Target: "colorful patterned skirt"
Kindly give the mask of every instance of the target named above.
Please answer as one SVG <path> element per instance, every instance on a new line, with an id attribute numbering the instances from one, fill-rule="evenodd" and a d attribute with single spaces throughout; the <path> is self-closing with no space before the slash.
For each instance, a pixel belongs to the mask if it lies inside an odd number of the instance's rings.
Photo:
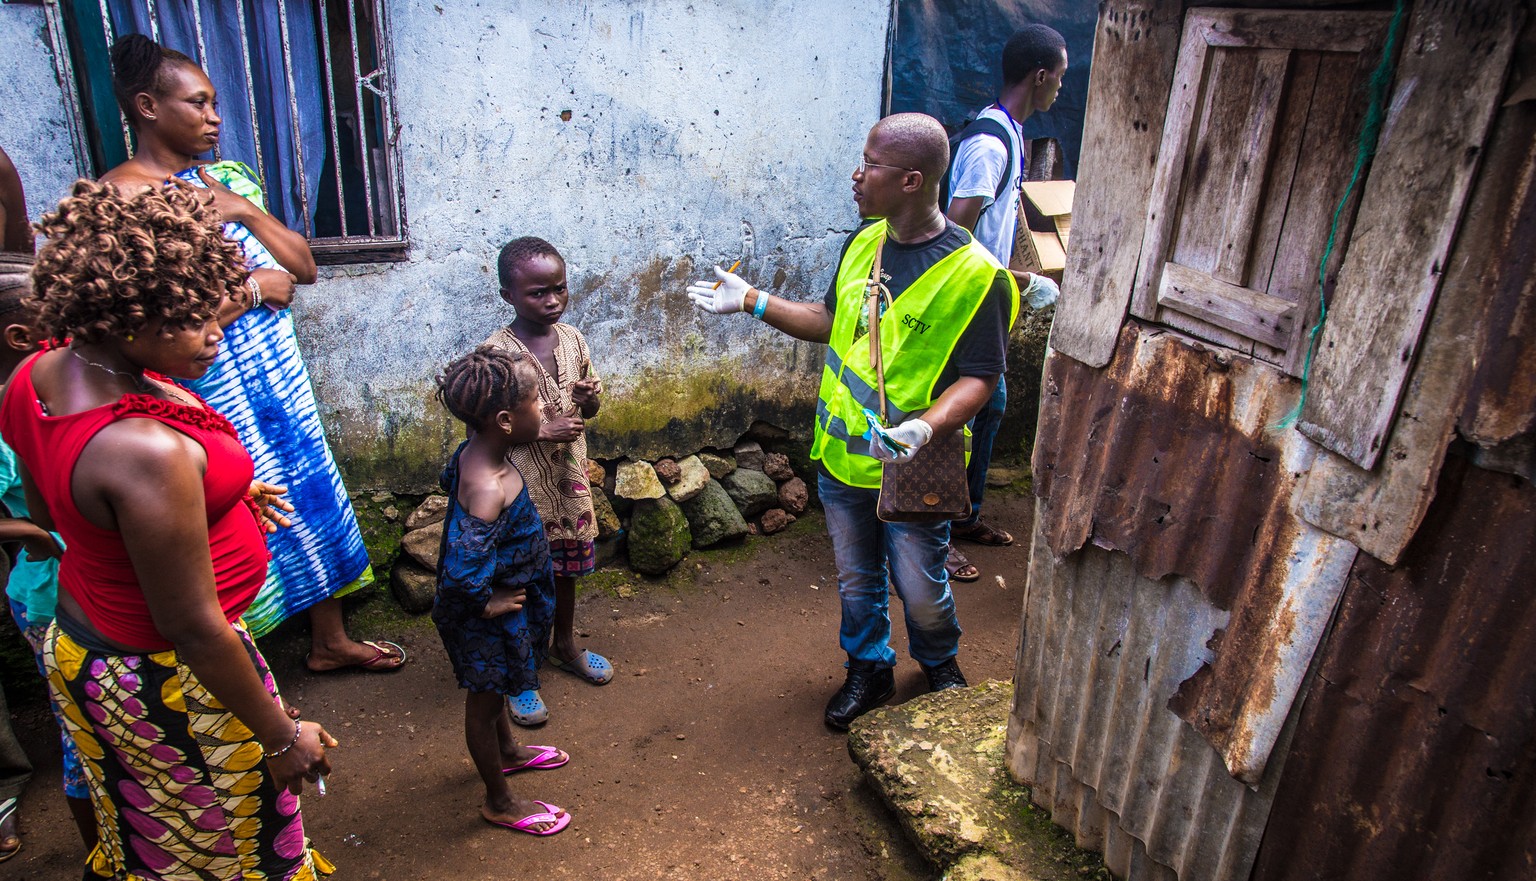
<path id="1" fill-rule="evenodd" d="M 333 866 L 308 846 L 298 797 L 275 787 L 252 732 L 203 687 L 172 650 L 142 655 L 113 655 L 87 650 L 53 624 L 47 632 L 43 649 L 49 684 L 84 763 L 101 841 L 88 857 L 85 877 L 126 881 L 307 881 L 332 873 Z M 277 689 L 266 664 L 242 623 L 232 624 L 269 692 L 277 699 Z"/>

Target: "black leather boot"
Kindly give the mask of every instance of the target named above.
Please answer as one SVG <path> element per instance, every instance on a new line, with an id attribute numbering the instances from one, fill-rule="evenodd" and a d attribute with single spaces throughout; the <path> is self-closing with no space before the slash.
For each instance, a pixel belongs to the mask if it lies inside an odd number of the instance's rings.
<path id="1" fill-rule="evenodd" d="M 845 683 L 832 697 L 827 705 L 824 718 L 827 725 L 838 730 L 846 730 L 855 719 L 889 699 L 895 691 L 893 670 L 889 668 L 876 669 L 873 664 L 866 662 L 850 662 Z"/>
<path id="2" fill-rule="evenodd" d="M 953 688 L 966 688 L 968 684 L 955 659 L 951 659 L 932 667 L 921 665 L 929 684 L 930 692 L 935 692 Z"/>

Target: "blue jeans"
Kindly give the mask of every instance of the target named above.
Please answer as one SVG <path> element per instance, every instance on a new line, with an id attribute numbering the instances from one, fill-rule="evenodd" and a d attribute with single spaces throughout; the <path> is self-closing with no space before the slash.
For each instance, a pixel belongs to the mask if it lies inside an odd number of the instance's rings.
<path id="1" fill-rule="evenodd" d="M 956 657 L 961 633 L 944 565 L 950 523 L 886 523 L 876 517 L 878 490 L 851 487 L 822 473 L 818 478 L 818 487 L 835 553 L 842 613 L 839 643 L 852 661 L 867 662 L 880 669 L 894 667 L 897 659 L 890 645 L 889 586 L 893 584 L 902 601 L 911 656 L 921 664 L 935 666 Z"/>
<path id="2" fill-rule="evenodd" d="M 961 526 L 969 527 L 979 521 L 987 474 L 992 456 L 993 445 L 1003 417 L 1007 399 L 1005 377 L 1000 375 L 994 392 L 989 400 L 973 418 L 971 425 L 971 456 L 967 467 L 968 485 L 972 512 L 969 518 L 957 523 Z"/>

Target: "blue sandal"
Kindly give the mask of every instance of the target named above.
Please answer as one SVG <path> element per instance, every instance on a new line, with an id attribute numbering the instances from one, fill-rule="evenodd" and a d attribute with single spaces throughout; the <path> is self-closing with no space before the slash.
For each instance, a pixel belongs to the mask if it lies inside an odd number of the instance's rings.
<path id="1" fill-rule="evenodd" d="M 605 657 L 585 649 L 578 657 L 568 662 L 562 661 L 551 654 L 546 658 L 550 666 L 574 674 L 595 685 L 602 685 L 611 681 L 614 675 L 614 670 L 610 662 Z"/>
<path id="2" fill-rule="evenodd" d="M 537 690 L 528 690 L 508 699 L 508 707 L 510 718 L 517 724 L 524 727 L 532 727 L 540 725 L 546 722 L 549 716 L 549 712 Z"/>

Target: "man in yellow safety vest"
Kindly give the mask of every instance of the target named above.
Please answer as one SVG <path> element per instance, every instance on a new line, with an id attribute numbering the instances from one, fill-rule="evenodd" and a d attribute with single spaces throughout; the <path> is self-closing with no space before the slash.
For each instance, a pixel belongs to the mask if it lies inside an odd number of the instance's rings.
<path id="1" fill-rule="evenodd" d="M 875 516 L 883 461 L 908 459 L 933 437 L 962 430 L 992 394 L 1005 366 L 1007 337 L 1020 305 L 1014 278 L 965 229 L 948 220 L 938 207 L 939 185 L 949 161 L 947 134 L 936 119 L 910 112 L 884 118 L 871 129 L 852 177 L 854 199 L 865 222 L 845 243 L 835 278 L 821 302 L 796 302 L 758 290 L 739 277 L 716 267 L 714 281 L 690 284 L 687 295 L 703 311 L 716 314 L 745 312 L 798 339 L 828 344 L 821 382 L 812 454 L 820 463 L 818 487 L 835 553 L 842 610 L 840 642 L 848 657 L 846 681 L 826 706 L 825 723 L 840 730 L 893 695 L 896 655 L 890 646 L 889 583 L 903 601 L 911 654 L 925 672 L 931 691 L 966 685 L 956 658 L 961 633 L 944 564 L 950 523 L 886 523 Z M 864 409 L 878 410 L 875 374 L 868 355 L 866 285 L 879 250 L 883 280 L 893 298 L 879 318 L 890 435 L 907 447 L 900 452 L 869 440 Z"/>

